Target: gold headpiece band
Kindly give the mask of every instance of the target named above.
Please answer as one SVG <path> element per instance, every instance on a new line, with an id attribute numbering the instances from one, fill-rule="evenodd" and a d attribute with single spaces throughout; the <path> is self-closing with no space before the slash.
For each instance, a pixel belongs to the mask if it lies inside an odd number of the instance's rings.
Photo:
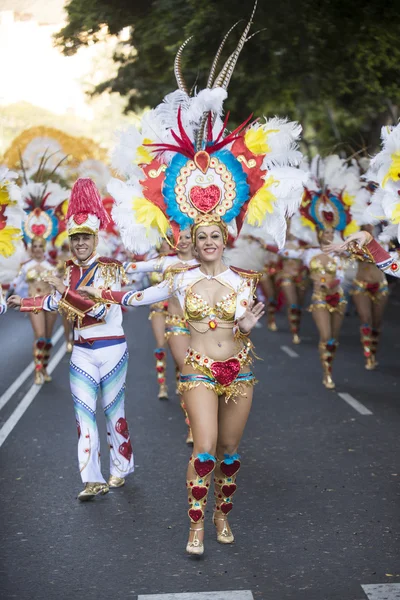
<path id="1" fill-rule="evenodd" d="M 228 229 L 226 224 L 218 215 L 214 214 L 204 214 L 196 216 L 195 223 L 191 227 L 191 233 L 192 243 L 195 244 L 196 234 L 197 229 L 202 226 L 204 227 L 208 226 L 215 225 L 219 227 L 222 233 L 224 245 L 227 243 L 228 235 Z"/>

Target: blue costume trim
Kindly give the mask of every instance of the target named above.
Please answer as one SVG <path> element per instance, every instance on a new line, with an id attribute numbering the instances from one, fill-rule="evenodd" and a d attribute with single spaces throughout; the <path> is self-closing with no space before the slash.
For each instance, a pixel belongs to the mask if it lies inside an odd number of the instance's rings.
<path id="1" fill-rule="evenodd" d="M 233 463 L 241 458 L 239 454 L 237 453 L 230 455 L 228 453 L 224 453 L 224 459 L 225 460 L 221 461 L 228 465 L 233 464 Z"/>
<path id="2" fill-rule="evenodd" d="M 200 453 L 202 454 L 198 454 L 197 458 L 198 458 L 200 462 L 205 462 L 209 460 L 211 460 L 215 463 L 216 462 L 216 458 L 212 455 L 208 453 Z"/>
<path id="3" fill-rule="evenodd" d="M 120 338 L 122 339 L 96 340 L 90 343 L 88 342 L 79 343 L 81 342 L 75 341 L 74 344 L 76 346 L 82 348 L 92 349 L 92 350 L 124 343 L 126 343 L 126 338 Z"/>

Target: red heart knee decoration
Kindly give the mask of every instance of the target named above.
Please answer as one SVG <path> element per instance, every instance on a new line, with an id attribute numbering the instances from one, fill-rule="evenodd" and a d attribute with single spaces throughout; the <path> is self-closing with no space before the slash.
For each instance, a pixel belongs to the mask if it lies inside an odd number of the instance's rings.
<path id="1" fill-rule="evenodd" d="M 222 513 L 226 515 L 231 511 L 233 507 L 232 503 L 222 503 L 220 508 Z"/>
<path id="2" fill-rule="evenodd" d="M 220 466 L 222 473 L 228 477 L 230 477 L 237 473 L 240 468 L 240 462 L 239 460 L 235 460 L 232 464 L 228 464 L 223 461 Z"/>
<path id="3" fill-rule="evenodd" d="M 237 488 L 236 484 L 231 484 L 227 485 L 223 485 L 221 489 L 223 494 L 225 498 L 228 498 L 232 496 L 235 492 Z"/>
<path id="4" fill-rule="evenodd" d="M 190 509 L 188 512 L 189 516 L 191 520 L 197 523 L 202 517 L 203 515 L 203 511 L 199 509 Z"/>
<path id="5" fill-rule="evenodd" d="M 203 499 L 207 494 L 208 490 L 208 488 L 204 486 L 194 486 L 191 490 L 192 495 L 195 499 L 199 501 Z"/>
<path id="6" fill-rule="evenodd" d="M 241 366 L 240 361 L 236 358 L 232 358 L 225 361 L 217 361 L 213 362 L 210 369 L 213 375 L 217 382 L 224 386 L 230 385 L 236 378 L 240 371 Z"/>
<path id="7" fill-rule="evenodd" d="M 213 460 L 207 460 L 203 462 L 196 458 L 194 462 L 194 467 L 196 471 L 196 472 L 200 477 L 204 477 L 213 471 L 215 464 Z"/>

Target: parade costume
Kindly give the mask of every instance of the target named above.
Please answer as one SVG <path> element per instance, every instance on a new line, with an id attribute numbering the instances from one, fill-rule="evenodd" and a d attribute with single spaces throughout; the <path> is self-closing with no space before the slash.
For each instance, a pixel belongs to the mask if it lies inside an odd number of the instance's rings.
<path id="1" fill-rule="evenodd" d="M 133 128 L 122 134 L 118 154 L 114 156 L 114 165 L 126 181 L 114 180 L 107 187 L 117 202 L 112 215 L 120 227 L 123 242 L 132 252 L 144 252 L 164 238 L 171 230 L 176 244 L 181 232 L 190 228 L 193 242 L 198 241 L 198 229 L 214 226 L 218 240 L 218 269 L 222 268 L 220 256 L 230 233 L 236 238 L 245 222 L 259 227 L 259 238 L 271 234 L 279 247 L 284 246 L 287 216 L 299 205 L 305 174 L 291 166 L 300 162 L 302 156 L 296 148 L 301 129 L 298 124 L 276 118 L 250 123 L 251 117 L 231 133 L 226 132 L 228 116 L 222 121 L 222 107 L 234 68 L 248 35 L 255 8 L 236 48 L 218 74 L 217 67 L 227 36 L 223 40 L 212 66 L 206 89 L 191 98 L 181 73 L 182 52 L 186 42 L 179 50 L 174 64 L 179 90 L 165 97 L 164 102 L 144 116 L 140 132 Z M 199 398 L 214 385 L 214 399 L 221 411 L 217 385 L 222 386 L 228 400 L 226 411 L 234 401 L 242 402 L 254 383 L 249 374 L 249 365 L 241 364 L 239 354 L 244 348 L 238 324 L 248 313 L 252 314 L 252 301 L 259 274 L 231 267 L 214 275 L 205 274 L 200 266 L 172 268 L 163 282 L 152 288 L 127 294 L 103 290 L 101 294 L 104 301 L 139 306 L 176 295 L 188 321 L 195 360 L 184 366 L 180 384 L 188 398 Z M 193 457 L 188 466 L 188 481 L 196 482 L 197 495 L 189 493 L 189 515 L 193 536 L 188 542 L 187 551 L 191 554 L 203 554 L 204 546 L 198 534 L 202 530 L 209 481 L 216 462 L 225 458 L 201 455 Z M 218 341 L 224 330 L 226 342 L 223 350 L 218 351 Z M 207 360 L 211 362 L 210 372 L 204 368 Z M 206 289 L 210 290 L 211 304 L 205 295 Z M 215 350 L 203 352 L 200 347 L 210 348 Z M 206 479 L 204 487 L 197 477 Z M 184 380 L 190 372 L 191 381 Z"/>
<path id="2" fill-rule="evenodd" d="M 291 232 L 311 246 L 317 246 L 325 232 L 336 233 L 343 237 L 358 230 L 359 226 L 354 218 L 353 211 L 356 197 L 360 192 L 361 185 L 358 167 L 347 163 L 335 154 L 324 159 L 318 156 L 313 159 L 310 170 L 310 177 L 305 190 L 299 212 L 291 223 Z M 337 257 L 325 254 L 321 247 L 307 249 L 304 255 L 304 263 L 309 269 L 314 288 L 309 309 L 320 332 L 319 352 L 323 373 L 323 384 L 329 389 L 334 389 L 335 385 L 332 379 L 332 365 L 338 345 L 338 338 L 347 303 L 341 285 L 344 276 L 343 261 Z M 331 337 L 327 339 L 323 336 L 328 325 Z M 326 318 L 329 314 L 328 323 Z"/>
<path id="3" fill-rule="evenodd" d="M 0 167 L 0 315 L 6 313 L 7 307 L 4 287 L 8 287 L 12 279 L 16 264 L 15 259 L 20 255 L 21 247 L 23 213 L 20 189 L 15 182 L 17 174 L 10 171 L 5 167 Z"/>
<path id="4" fill-rule="evenodd" d="M 81 296 L 78 291 L 80 286 L 92 284 L 118 292 L 124 279 L 124 271 L 121 262 L 94 254 L 85 261 L 79 261 L 74 258 L 67 262 L 64 282 L 67 287 L 63 294 L 55 291 L 52 295 L 22 299 L 21 311 L 58 311 L 68 317 L 74 324 L 74 345 L 70 365 L 70 382 L 78 431 L 78 459 L 82 481 L 87 484 L 79 498 L 86 501 L 99 493 L 105 493 L 109 490 L 101 471 L 100 458 L 100 445 L 96 419 L 97 394 L 101 392 L 103 409 L 106 419 L 107 433 L 110 452 L 110 485 L 117 487 L 122 484 L 125 477 L 134 470 L 133 454 L 127 422 L 125 416 L 125 383 L 128 360 L 128 351 L 122 324 L 121 307 L 96 303 Z M 69 237 L 81 233 L 97 235 L 99 228 L 107 222 L 107 217 L 94 184 L 90 179 L 80 179 L 74 185 L 69 204 L 67 216 L 67 228 Z"/>

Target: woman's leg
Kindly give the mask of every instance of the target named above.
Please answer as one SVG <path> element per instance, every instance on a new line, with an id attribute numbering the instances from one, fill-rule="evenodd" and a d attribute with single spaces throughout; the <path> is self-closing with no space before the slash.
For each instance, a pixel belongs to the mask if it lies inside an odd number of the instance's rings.
<path id="1" fill-rule="evenodd" d="M 185 335 L 171 335 L 169 338 L 168 343 L 170 350 L 176 364 L 176 368 L 178 379 L 183 367 L 188 345 L 189 340 L 189 336 Z M 186 443 L 189 444 L 193 443 L 193 437 L 190 425 L 190 422 L 183 397 L 181 394 L 180 399 L 180 405 L 184 413 L 185 417 L 185 423 L 187 424 L 188 428 Z"/>
<path id="2" fill-rule="evenodd" d="M 183 393 L 183 397 L 189 417 L 193 433 L 193 453 L 189 461 L 187 472 L 187 487 L 189 507 L 190 529 L 187 551 L 190 553 L 199 554 L 203 553 L 204 525 L 204 516 L 212 473 L 215 467 L 216 457 L 215 459 L 218 433 L 218 398 L 214 391 L 206 387 L 202 383 L 196 387 Z"/>
<path id="3" fill-rule="evenodd" d="M 373 302 L 367 293 L 353 294 L 353 300 L 361 322 L 360 331 L 360 337 L 365 359 L 365 368 L 369 370 L 373 368 L 372 347 L 372 332 L 373 310 Z"/>
<path id="4" fill-rule="evenodd" d="M 213 519 L 217 530 L 217 539 L 222 543 L 232 543 L 234 538 L 227 520 L 227 515 L 232 509 L 232 497 L 237 488 L 236 477 L 241 465 L 238 449 L 248 418 L 252 404 L 253 388 L 248 386 L 243 386 L 243 392 L 246 396 L 239 396 L 234 403 L 233 398 L 226 403 L 224 397 L 219 398 L 218 438 L 217 445 L 217 462 L 214 474 L 215 503 Z"/>
<path id="5" fill-rule="evenodd" d="M 34 334 L 33 355 L 35 367 L 34 383 L 39 385 L 44 383 L 44 372 L 43 367 L 44 355 L 44 351 L 46 343 L 45 315 L 44 311 L 42 311 L 37 314 L 31 313 L 29 315 Z"/>
<path id="6" fill-rule="evenodd" d="M 283 292 L 287 303 L 288 317 L 290 330 L 292 334 L 293 338 L 293 343 L 300 344 L 299 331 L 299 326 L 301 315 L 301 308 L 298 297 L 297 288 L 295 283 L 286 281 L 282 287 Z"/>
<path id="7" fill-rule="evenodd" d="M 57 312 L 44 312 L 45 322 L 45 331 L 46 343 L 44 349 L 43 371 L 44 375 L 44 382 L 50 382 L 52 378 L 47 372 L 47 368 L 50 357 L 52 346 L 52 342 L 51 340 L 54 327 L 58 314 Z"/>
<path id="8" fill-rule="evenodd" d="M 376 357 L 381 329 L 382 325 L 383 317 L 386 307 L 388 300 L 388 295 L 380 296 L 378 301 L 374 302 L 372 308 L 372 317 L 371 348 L 373 369 L 377 366 Z"/>
<path id="9" fill-rule="evenodd" d="M 165 313 L 161 311 L 160 312 L 152 311 L 151 314 L 151 324 L 157 347 L 154 351 L 154 355 L 156 360 L 156 370 L 157 380 L 159 387 L 158 397 L 160 400 L 164 399 L 168 399 L 168 391 L 166 383 L 166 359 L 165 336 Z"/>
<path id="10" fill-rule="evenodd" d="M 335 348 L 335 341 L 333 338 L 331 316 L 328 309 L 320 307 L 312 311 L 312 315 L 318 329 L 319 335 L 319 351 L 323 372 L 323 384 L 329 389 L 333 389 L 335 386 L 333 380 L 332 382 L 331 374 L 333 355 Z"/>

